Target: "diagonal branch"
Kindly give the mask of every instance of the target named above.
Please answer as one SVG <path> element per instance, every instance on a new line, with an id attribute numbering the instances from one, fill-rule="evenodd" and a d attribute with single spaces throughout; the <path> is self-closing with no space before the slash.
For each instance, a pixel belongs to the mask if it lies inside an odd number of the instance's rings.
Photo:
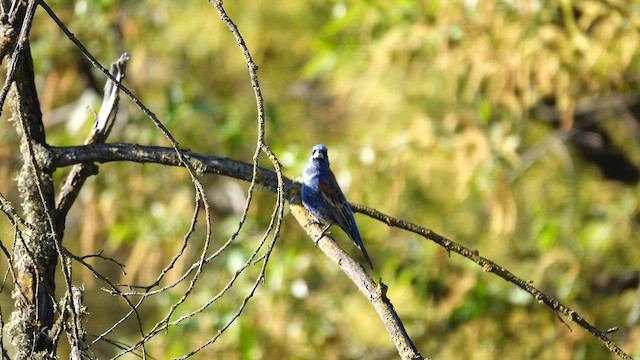
<path id="1" fill-rule="evenodd" d="M 423 359 L 422 355 L 414 345 L 406 331 L 390 300 L 386 296 L 387 286 L 382 283 L 378 284 L 374 281 L 364 268 L 339 247 L 332 237 L 325 233 L 324 227 L 317 223 L 309 212 L 298 202 L 298 204 L 290 204 L 291 211 L 298 222 L 307 232 L 311 238 L 317 239 L 317 245 L 356 285 L 363 294 L 367 297 L 378 313 L 386 327 L 402 359 Z"/>
<path id="2" fill-rule="evenodd" d="M 599 339 L 612 352 L 624 359 L 630 359 L 632 358 L 607 337 L 607 335 L 617 330 L 616 328 L 604 330 L 600 330 L 585 320 L 583 316 L 577 312 L 566 306 L 556 299 L 546 294 L 533 286 L 531 281 L 524 280 L 518 277 L 505 268 L 484 257 L 480 256 L 478 251 L 467 248 L 434 232 L 431 230 L 409 222 L 397 219 L 370 208 L 356 204 L 351 204 L 354 211 L 359 212 L 385 223 L 390 226 L 403 229 L 417 234 L 438 244 L 450 252 L 454 252 L 459 254 L 481 266 L 485 272 L 491 272 L 503 279 L 514 284 L 528 293 L 540 303 L 545 305 L 553 311 L 560 313 L 565 316 L 568 320 L 576 323 L 580 326 Z"/>

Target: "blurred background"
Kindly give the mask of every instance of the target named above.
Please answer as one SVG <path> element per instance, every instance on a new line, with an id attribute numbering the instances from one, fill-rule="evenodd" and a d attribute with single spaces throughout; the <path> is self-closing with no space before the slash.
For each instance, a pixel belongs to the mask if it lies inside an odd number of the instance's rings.
<path id="1" fill-rule="evenodd" d="M 640 313 L 638 208 L 640 169 L 640 5 L 639 1 L 305 1 L 226 1 L 225 7 L 243 35 L 257 65 L 267 111 L 267 140 L 290 178 L 300 176 L 314 143 L 328 145 L 334 171 L 348 199 L 431 229 L 487 257 L 571 307 L 599 328 L 621 327 L 610 337 L 631 355 L 640 355 Z M 244 59 L 233 37 L 208 1 L 52 1 L 47 2 L 88 49 L 107 67 L 125 50 L 131 55 L 125 83 L 152 109 L 185 149 L 251 162 L 256 136 L 256 106 Z M 376 269 L 372 275 L 389 285 L 389 296 L 421 354 L 435 358 L 610 359 L 604 345 L 575 324 L 565 324 L 525 292 L 428 241 L 356 214 L 356 219 Z M 391 359 L 398 355 L 384 327 L 365 297 L 326 259 L 289 215 L 269 264 L 266 279 L 243 314 L 222 338 L 195 358 L 256 359 L 292 358 Z M 179 248 L 193 212 L 194 190 L 186 170 L 147 164 L 108 163 L 86 184 L 68 220 L 64 244 L 77 254 L 103 253 L 125 263 L 125 276 L 110 262 L 90 260 L 116 283 L 150 284 Z M 58 146 L 82 144 L 99 107 L 104 81 L 42 10 L 37 11 L 31 42 L 48 143 Z M 147 349 L 156 358 L 178 357 L 208 340 L 232 317 L 260 268 L 255 265 L 218 304 L 151 341 Z M 276 196 L 258 190 L 247 223 L 234 246 L 208 268 L 196 292 L 172 319 L 196 308 L 215 296 L 257 245 L 269 221 Z M 223 244 L 235 229 L 246 197 L 247 183 L 208 174 L 202 177 L 214 212 L 214 249 Z M 75 284 L 84 284 L 90 334 L 101 334 L 127 312 L 126 303 L 101 291 L 104 284 L 77 266 L 74 274 Z M 123 98 L 118 122 L 108 141 L 168 146 L 158 129 L 128 100 Z M 19 205 L 14 178 L 20 162 L 15 129 L 7 120 L 0 128 L 0 191 Z M 150 299 L 142 310 L 148 331 L 179 298 L 184 286 Z M 200 227 L 185 258 L 169 275 L 168 282 L 177 279 L 197 257 L 204 231 Z M 140 339 L 133 322 L 123 323 L 109 337 L 130 346 Z M 340 230 L 332 231 L 346 250 L 361 262 L 361 254 Z M 93 348 L 99 358 L 111 357 L 119 350 L 103 342 Z M 11 243 L 11 227 L 6 220 L 0 224 L 4 245 Z M 7 290 L 0 292 L 2 308 L 8 310 L 13 302 Z M 68 169 L 55 173 L 61 181 Z"/>

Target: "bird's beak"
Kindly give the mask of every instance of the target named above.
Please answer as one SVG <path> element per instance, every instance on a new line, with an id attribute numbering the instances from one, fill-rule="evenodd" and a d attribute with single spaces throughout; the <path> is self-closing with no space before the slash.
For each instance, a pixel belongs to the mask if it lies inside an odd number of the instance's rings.
<path id="1" fill-rule="evenodd" d="M 324 159 L 325 155 L 322 151 L 314 151 L 312 155 L 312 158 L 315 159 Z"/>

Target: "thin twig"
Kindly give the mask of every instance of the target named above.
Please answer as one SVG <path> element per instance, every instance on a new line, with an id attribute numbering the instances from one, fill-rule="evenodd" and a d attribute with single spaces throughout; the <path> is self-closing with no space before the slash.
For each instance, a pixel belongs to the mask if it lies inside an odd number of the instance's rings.
<path id="1" fill-rule="evenodd" d="M 561 313 L 570 321 L 574 322 L 602 341 L 605 346 L 612 352 L 624 359 L 632 359 L 612 341 L 606 336 L 609 334 L 608 330 L 600 330 L 586 321 L 582 315 L 566 306 L 556 299 L 546 294 L 533 286 L 531 281 L 523 280 L 516 276 L 507 269 L 479 255 L 479 251 L 467 248 L 428 229 L 412 223 L 394 218 L 371 208 L 356 204 L 351 204 L 353 210 L 383 222 L 390 226 L 400 228 L 417 234 L 440 245 L 448 251 L 457 253 L 481 266 L 484 271 L 493 273 L 505 280 L 519 287 L 531 295 L 540 303 L 545 305 L 553 311 Z"/>
<path id="2" fill-rule="evenodd" d="M 41 7 L 45 10 L 67 37 L 83 54 L 91 63 L 95 67 L 98 69 L 132 100 L 137 107 L 146 115 L 161 132 L 165 138 L 169 141 L 178 157 L 190 175 L 195 191 L 195 202 L 197 208 L 197 203 L 201 201 L 204 207 L 206 232 L 203 246 L 195 275 L 191 282 L 190 287 L 194 286 L 201 273 L 205 258 L 212 240 L 212 229 L 210 209 L 203 186 L 197 176 L 197 172 L 191 165 L 180 148 L 178 143 L 171 133 L 150 109 L 146 106 L 126 87 L 119 81 L 112 76 L 107 69 L 98 62 L 95 58 L 69 30 L 48 5 L 43 0 L 39 0 Z M 142 348 L 143 356 L 146 356 L 146 351 L 143 343 Z M 184 301 L 190 292 L 186 292 L 182 301 Z M 144 336 L 142 329 L 140 329 L 142 335 Z"/>

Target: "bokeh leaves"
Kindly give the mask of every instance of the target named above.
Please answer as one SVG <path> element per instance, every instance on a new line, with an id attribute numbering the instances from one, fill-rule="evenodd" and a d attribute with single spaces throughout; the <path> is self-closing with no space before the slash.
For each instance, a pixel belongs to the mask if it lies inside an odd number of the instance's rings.
<path id="1" fill-rule="evenodd" d="M 626 293 L 595 296 L 589 284 L 597 274 L 637 270 L 637 187 L 608 180 L 567 143 L 565 133 L 574 125 L 576 110 L 605 96 L 637 95 L 640 13 L 636 2 L 388 1 L 349 1 L 277 3 L 268 1 L 234 2 L 227 4 L 256 59 L 269 114 L 267 137 L 292 178 L 300 173 L 313 143 L 326 143 L 332 152 L 332 166 L 350 199 L 432 228 L 466 245 L 581 309 L 600 327 L 621 326 L 636 299 Z M 255 107 L 246 68 L 237 46 L 209 3 L 157 1 L 138 2 L 109 1 L 49 2 L 71 29 L 103 63 L 110 63 L 125 49 L 132 57 L 127 83 L 157 113 L 185 148 L 248 161 L 255 136 Z M 503 356 L 553 358 L 595 358 L 607 353 L 599 343 L 576 330 L 570 332 L 537 303 L 518 297 L 517 291 L 457 257 L 451 257 L 431 244 L 357 215 L 364 237 L 397 308 L 422 352 L 445 358 Z M 258 298 L 228 338 L 213 353 L 242 358 L 267 357 L 364 357 L 387 346 L 382 329 L 376 330 L 375 342 L 356 334 L 379 325 L 353 286 L 341 278 L 292 222 L 288 223 Z M 128 276 L 146 281 L 144 269 L 160 267 L 189 222 L 191 193 L 185 172 L 138 164 L 109 164 L 88 184 L 65 238 L 87 253 L 106 249 L 128 262 Z M 90 87 L 100 89 L 104 80 L 91 69 L 51 23 L 37 20 L 32 43 L 45 121 L 65 105 L 86 114 L 87 124 L 92 120 L 91 104 L 74 102 Z M 177 355 L 210 334 L 234 312 L 233 298 L 227 303 L 166 336 L 172 340 L 155 346 Z M 163 146 L 159 132 L 128 102 L 111 140 Z M 267 223 L 273 195 L 259 192 L 250 213 L 250 222 L 234 254 L 246 254 L 253 246 L 258 229 Z M 640 159 L 638 142 L 621 122 L 614 108 L 596 117 L 638 166 Z M 83 130 L 72 131 L 61 121 L 48 121 L 48 140 L 53 145 L 81 143 Z M 222 239 L 229 235 L 238 213 L 222 207 L 216 214 L 216 234 Z M 613 337 L 637 352 L 636 323 Z M 203 179 L 212 194 L 233 192 L 221 180 L 209 175 Z M 558 127 L 535 109 L 542 103 L 552 105 L 558 113 Z M 220 262 L 220 273 L 233 273 L 234 255 Z M 7 160 L 2 183 L 10 184 L 12 162 Z M 294 297 L 294 286 L 307 286 L 307 295 Z M 247 284 L 239 283 L 234 300 L 240 299 Z M 334 233 L 349 251 L 349 242 L 338 230 Z M 5 126 L 3 138 L 11 139 L 12 128 Z M 212 277 L 212 295 L 220 281 Z M 143 264 L 138 254 L 151 254 Z M 90 285 L 88 275 L 76 274 Z"/>

